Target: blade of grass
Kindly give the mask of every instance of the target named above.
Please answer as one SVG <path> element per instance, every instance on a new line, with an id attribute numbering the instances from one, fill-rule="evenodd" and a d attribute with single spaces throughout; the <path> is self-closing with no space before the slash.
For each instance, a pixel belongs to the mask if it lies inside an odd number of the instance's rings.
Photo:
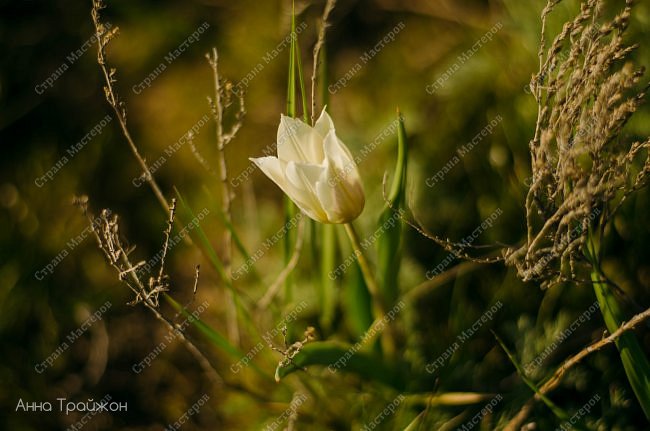
<path id="1" fill-rule="evenodd" d="M 536 393 L 558 419 L 563 422 L 569 420 L 570 416 L 539 390 L 539 387 L 531 380 L 526 376 L 522 366 L 517 362 L 514 356 L 497 334 L 493 331 L 491 331 L 499 344 L 506 354 L 511 362 L 515 367 L 521 379 L 532 391 Z M 578 429 L 582 430 L 586 429 L 579 424 L 574 424 L 573 426 Z"/>
<path id="2" fill-rule="evenodd" d="M 461 406 L 481 403 L 493 398 L 496 394 L 487 394 L 468 392 L 447 392 L 449 393 L 431 394 L 421 394 L 407 395 L 405 403 L 412 406 L 422 405 L 427 408 L 421 411 L 403 431 L 415 431 L 420 429 L 424 422 L 432 406 Z"/>
<path id="3" fill-rule="evenodd" d="M 296 39 L 296 43 L 294 44 L 294 48 L 296 51 L 295 56 L 295 60 L 297 67 L 297 72 L 301 95 L 303 120 L 307 124 L 309 124 L 307 102 L 307 95 L 305 87 L 305 82 L 303 73 L 301 56 L 299 44 L 297 42 L 297 36 L 294 32 L 294 38 Z M 295 16 L 294 14 L 293 22 L 292 27 L 295 32 Z"/>
<path id="4" fill-rule="evenodd" d="M 194 239 L 203 253 L 209 260 L 217 272 L 223 284 L 233 293 L 233 297 L 237 313 L 237 317 L 241 320 L 249 334 L 257 341 L 261 340 L 261 336 L 253 323 L 251 316 L 241 302 L 241 296 L 245 296 L 252 304 L 252 299 L 246 296 L 246 294 L 235 287 L 232 282 L 223 269 L 223 265 L 220 259 L 209 240 L 205 232 L 200 225 L 196 224 L 193 229 L 189 230 L 189 235 Z M 178 189 L 174 187 L 175 192 L 181 205 L 179 216 L 180 220 L 195 220 L 196 218 L 192 210 Z"/>
<path id="5" fill-rule="evenodd" d="M 208 187 L 204 185 L 203 190 L 208 198 L 213 210 L 215 210 L 220 221 L 224 226 L 231 233 L 234 244 L 239 251 L 246 262 L 252 261 L 251 257 L 233 225 L 224 215 L 213 196 Z M 263 282 L 255 267 L 251 267 L 249 271 L 251 275 L 255 278 L 256 282 L 261 283 Z"/>
<path id="6" fill-rule="evenodd" d="M 286 268 L 290 264 L 293 253 L 293 249 L 295 242 L 296 233 L 292 230 L 288 230 L 284 237 L 284 264 Z M 285 222 L 285 226 L 289 225 L 296 216 L 297 214 L 297 209 L 294 203 L 285 195 L 284 200 Z M 284 280 L 284 304 L 287 305 L 292 303 L 293 299 L 293 273 L 289 273 Z"/>
<path id="7" fill-rule="evenodd" d="M 399 295 L 398 279 L 401 260 L 401 245 L 404 223 L 398 212 L 403 210 L 405 205 L 407 166 L 407 139 L 403 119 L 398 108 L 398 154 L 391 189 L 384 209 L 379 218 L 378 225 L 381 234 L 377 240 L 379 287 L 387 308 L 392 307 Z"/>
<path id="8" fill-rule="evenodd" d="M 617 339 L 615 344 L 619 352 L 622 363 L 629 382 L 646 416 L 650 421 L 650 365 L 645 354 L 633 332 L 626 332 Z M 606 280 L 598 270 L 594 270 L 591 274 L 594 290 L 606 325 L 610 333 L 615 332 L 625 320 L 624 314 L 619 306 L 618 302 Z"/>
<path id="9" fill-rule="evenodd" d="M 295 1 L 292 1 L 291 36 L 289 55 L 289 64 L 287 94 L 287 115 L 295 118 L 296 114 L 296 42 L 297 36 L 295 18 Z M 293 252 L 293 245 L 295 242 L 295 233 L 289 231 L 284 237 L 284 261 L 285 267 L 290 263 Z M 284 202 L 285 225 L 291 222 L 298 212 L 295 205 L 285 194 Z M 293 277 L 291 273 L 285 278 L 284 285 L 284 304 L 286 305 L 291 303 L 293 299 L 293 294 L 292 290 L 293 282 Z"/>
<path id="10" fill-rule="evenodd" d="M 188 319 L 203 335 L 216 346 L 234 358 L 239 359 L 245 355 L 242 352 L 230 343 L 226 337 L 208 325 L 203 322 L 200 318 L 193 315 L 179 303 L 170 296 L 165 294 L 165 298 L 170 305 L 178 312 Z"/>
<path id="11" fill-rule="evenodd" d="M 585 254 L 592 264 L 591 278 L 593 286 L 606 327 L 610 333 L 614 333 L 626 320 L 625 314 L 619 305 L 618 301 L 600 266 L 600 240 L 603 228 L 596 230 L 590 226 L 588 235 L 587 246 Z M 615 342 L 628 380 L 642 408 L 647 419 L 650 420 L 650 365 L 646 356 L 634 333 L 625 331 Z"/>
<path id="12" fill-rule="evenodd" d="M 323 41 L 320 54 L 319 71 L 318 70 L 319 78 L 319 90 L 322 103 L 323 106 L 329 106 L 329 96 L 330 94 L 328 89 L 329 83 L 329 69 L 327 51 L 327 45 L 326 41 Z M 314 118 L 316 113 L 314 112 Z"/>
<path id="13" fill-rule="evenodd" d="M 372 309 L 372 298 L 366 286 L 361 270 L 355 261 L 350 269 L 347 279 L 346 287 L 343 291 L 345 298 L 344 306 L 346 311 L 345 315 L 353 335 L 358 338 L 362 337 L 369 328 L 373 322 Z"/>
<path id="14" fill-rule="evenodd" d="M 331 275 L 335 269 L 337 250 L 337 244 L 336 227 L 332 224 L 324 224 L 321 228 L 321 254 L 320 269 L 321 273 L 320 294 L 320 303 L 321 307 L 320 318 L 320 322 L 323 330 L 328 331 L 331 329 L 336 307 L 336 278 Z M 320 50 L 320 60 L 318 63 L 318 81 L 321 91 L 321 99 L 323 106 L 327 106 L 329 102 L 329 91 L 327 91 L 328 83 L 326 46 L 324 38 Z M 312 111 L 312 120 L 316 117 L 316 113 Z M 316 104 L 313 100 L 311 105 L 315 108 Z M 321 25 L 326 25 L 324 21 Z"/>
<path id="15" fill-rule="evenodd" d="M 336 279 L 332 276 L 335 269 L 336 261 L 336 235 L 335 226 L 331 224 L 326 224 L 321 226 L 321 249 L 320 270 L 321 274 L 319 298 L 320 300 L 320 323 L 324 331 L 330 331 L 333 323 L 336 305 Z"/>
<path id="16" fill-rule="evenodd" d="M 296 28 L 295 23 L 295 1 L 292 1 L 292 13 L 290 33 L 291 37 L 289 55 L 288 78 L 287 93 L 287 102 L 286 111 L 288 116 L 295 117 L 296 113 L 296 108 L 295 103 L 296 97 L 296 84 L 295 86 L 296 76 L 295 57 L 296 53 L 295 44 L 296 33 L 295 32 Z"/>
<path id="17" fill-rule="evenodd" d="M 345 287 L 341 290 L 344 297 L 342 305 L 345 311 L 344 315 L 349 329 L 356 339 L 361 339 L 373 323 L 372 297 L 368 289 L 360 267 L 355 258 L 348 267 L 340 266 L 335 269 L 335 274 L 339 277 L 343 277 Z M 343 256 L 348 256 L 343 260 L 344 264 L 350 262 L 354 255 L 351 247 L 346 239 L 337 237 Z M 374 343 L 374 348 L 377 353 L 381 353 L 381 349 L 379 343 Z M 340 229 L 337 233 L 344 234 Z"/>
<path id="18" fill-rule="evenodd" d="M 444 393 L 416 394 L 406 396 L 405 404 L 414 405 L 420 405 L 424 406 L 429 405 L 434 406 L 434 405 L 457 406 L 470 405 L 482 403 L 491 399 L 497 395 L 493 393 L 491 394 L 471 392 L 448 392 Z"/>
<path id="19" fill-rule="evenodd" d="M 170 305 L 179 313 L 186 317 L 190 323 L 196 327 L 211 343 L 228 354 L 230 356 L 238 361 L 245 357 L 246 355 L 236 347 L 230 343 L 228 339 L 218 331 L 208 325 L 200 318 L 191 314 L 188 310 L 170 296 L 165 294 L 165 298 Z M 270 380 L 271 376 L 257 366 L 253 361 L 248 362 L 252 369 L 265 378 Z"/>
<path id="20" fill-rule="evenodd" d="M 427 410 L 422 410 L 413 420 L 409 425 L 402 430 L 405 431 L 414 431 L 418 430 L 423 423 L 425 416 L 426 418 Z"/>
<path id="21" fill-rule="evenodd" d="M 200 225 L 199 225 L 190 231 L 190 235 L 194 234 L 202 251 L 206 254 L 212 265 L 217 272 L 221 280 L 230 287 L 230 281 L 225 272 L 223 264 L 221 260 L 218 256 Z M 178 189 L 174 188 L 176 194 L 180 203 L 180 208 L 179 218 L 183 219 L 183 225 L 186 222 L 197 219 L 196 218 L 195 214 L 187 203 Z"/>

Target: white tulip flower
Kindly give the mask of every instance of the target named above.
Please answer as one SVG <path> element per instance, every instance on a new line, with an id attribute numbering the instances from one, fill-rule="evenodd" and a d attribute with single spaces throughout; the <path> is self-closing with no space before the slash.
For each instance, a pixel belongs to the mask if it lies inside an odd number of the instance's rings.
<path id="1" fill-rule="evenodd" d="M 275 182 L 304 213 L 314 220 L 324 223 L 348 223 L 357 218 L 362 211 L 365 203 L 364 192 L 356 164 L 349 150 L 336 135 L 334 125 L 329 115 L 324 109 L 313 128 L 300 120 L 282 115 L 277 134 L 277 157 L 250 158 L 271 180 Z"/>

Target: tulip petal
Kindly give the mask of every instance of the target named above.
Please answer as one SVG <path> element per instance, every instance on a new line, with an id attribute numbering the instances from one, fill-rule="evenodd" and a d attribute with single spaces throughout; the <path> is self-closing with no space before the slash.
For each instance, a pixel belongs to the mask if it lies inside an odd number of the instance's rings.
<path id="1" fill-rule="evenodd" d="M 344 220 L 343 211 L 344 213 L 343 203 L 341 200 L 337 200 L 336 189 L 338 179 L 330 164 L 326 168 L 327 172 L 325 181 L 319 181 L 316 185 L 317 195 L 322 207 L 326 213 L 328 219 L 333 223 L 342 223 Z"/>
<path id="2" fill-rule="evenodd" d="M 360 183 L 349 184 L 341 173 L 337 172 L 335 168 L 329 163 L 326 168 L 326 179 L 317 183 L 316 186 L 317 195 L 322 207 L 326 213 L 330 223 L 346 223 L 351 221 L 358 217 L 364 207 L 365 201 L 363 190 Z"/>
<path id="3" fill-rule="evenodd" d="M 332 119 L 326 111 L 324 106 L 320 116 L 315 123 L 314 128 L 324 140 L 325 136 L 326 137 L 329 132 L 335 130 L 335 128 Z"/>
<path id="4" fill-rule="evenodd" d="M 300 120 L 281 115 L 281 120 L 277 135 L 277 144 L 278 158 L 287 162 L 292 161 L 306 163 L 318 164 L 322 163 L 324 157 L 322 145 L 322 137 L 311 127 Z"/>
<path id="5" fill-rule="evenodd" d="M 287 163 L 283 162 L 275 157 L 268 156 L 270 157 L 250 158 L 262 171 L 268 177 L 279 186 L 284 193 L 299 207 L 302 209 L 310 205 L 310 199 L 305 199 L 301 190 L 297 190 L 286 178 L 285 173 L 287 169 Z"/>
<path id="6" fill-rule="evenodd" d="M 329 222 L 326 214 L 316 194 L 316 185 L 320 180 L 325 178 L 325 168 L 317 165 L 289 162 L 286 169 L 286 178 L 295 190 L 299 191 L 301 200 L 307 203 L 304 206 L 298 205 L 307 215 L 316 220 L 325 223 Z"/>
<path id="7" fill-rule="evenodd" d="M 248 158 L 259 167 L 262 172 L 274 182 L 287 194 L 293 191 L 291 186 L 288 182 L 285 177 L 283 163 L 278 158 L 270 156 L 265 157 L 255 158 Z"/>
<path id="8" fill-rule="evenodd" d="M 337 136 L 334 131 L 330 131 L 324 139 L 323 147 L 326 159 L 336 171 L 336 175 L 348 182 L 360 182 L 360 178 L 355 160 L 349 150 Z"/>
<path id="9" fill-rule="evenodd" d="M 337 223 L 347 222 L 356 218 L 362 211 L 365 203 L 365 199 L 362 185 L 355 161 L 346 147 L 337 137 L 332 130 L 325 139 L 324 146 L 326 161 L 325 181 L 317 183 L 317 193 L 323 208 L 332 222 Z"/>

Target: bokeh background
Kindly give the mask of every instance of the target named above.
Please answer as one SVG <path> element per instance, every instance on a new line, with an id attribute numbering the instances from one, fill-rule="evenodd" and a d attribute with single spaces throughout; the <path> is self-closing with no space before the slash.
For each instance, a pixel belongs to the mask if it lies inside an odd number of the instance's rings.
<path id="1" fill-rule="evenodd" d="M 103 258 L 90 234 L 73 248 L 69 242 L 83 232 L 88 222 L 72 203 L 75 195 L 87 195 L 93 212 L 108 208 L 120 215 L 121 227 L 139 259 L 147 259 L 161 248 L 166 216 L 147 185 L 133 186 L 141 172 L 114 119 L 72 157 L 67 152 L 110 112 L 93 44 L 73 62 L 68 58 L 92 36 L 91 1 L 1 1 L 0 5 L 0 161 L 0 430 L 62 430 L 80 420 L 82 415 L 57 412 L 56 399 L 98 400 L 107 395 L 128 405 L 128 411 L 94 416 L 82 429 L 159 430 L 175 421 L 206 393 L 210 400 L 182 429 L 260 429 L 286 410 L 292 391 L 273 382 L 252 380 L 264 398 L 231 388 L 214 388 L 182 344 L 173 341 L 141 374 L 131 369 L 164 340 L 168 332 L 145 307 L 127 305 L 132 296 Z M 326 40 L 330 82 L 349 81 L 330 97 L 329 108 L 339 134 L 355 154 L 390 124 L 399 105 L 409 137 L 408 203 L 429 231 L 457 240 L 466 236 L 498 207 L 504 213 L 477 241 L 482 244 L 517 244 L 525 234 L 523 204 L 529 172 L 528 142 L 533 132 L 537 106 L 525 88 L 536 68 L 542 1 L 495 0 L 491 1 L 344 0 L 337 3 Z M 144 157 L 153 163 L 209 110 L 206 100 L 212 89 L 211 72 L 203 55 L 217 46 L 222 75 L 236 84 L 262 63 L 246 89 L 246 117 L 239 135 L 225 150 L 231 179 L 251 170 L 249 159 L 274 142 L 280 113 L 285 111 L 287 48 L 267 63 L 264 58 L 288 35 L 291 9 L 288 1 L 108 1 L 102 17 L 121 30 L 109 48 L 109 61 L 117 70 L 116 89 L 127 106 L 130 130 Z M 488 308 L 500 300 L 504 305 L 496 317 L 458 350 L 440 374 L 408 385 L 424 392 L 469 391 L 504 394 L 504 400 L 480 429 L 492 429 L 514 415 L 531 395 L 489 330 L 497 332 L 524 363 L 532 359 L 595 300 L 590 285 L 565 284 L 546 291 L 519 281 L 513 271 L 497 264 L 469 270 L 430 290 L 407 312 L 412 326 L 403 356 L 421 366 L 437 357 Z M 648 429 L 613 347 L 591 356 L 568 376 L 551 398 L 572 413 L 597 394 L 600 400 L 587 416 L 590 426 L 599 429 Z M 650 193 L 645 188 L 626 203 L 607 233 L 605 271 L 623 287 L 630 299 L 630 316 L 650 304 Z M 372 420 L 392 398 L 375 384 L 337 375 L 337 379 L 314 378 L 309 382 L 323 398 L 305 404 L 301 429 L 348 429 Z M 282 226 L 282 194 L 255 170 L 235 188 L 234 215 L 236 227 L 251 252 Z M 195 264 L 203 263 L 196 303 L 211 303 L 201 318 L 225 334 L 226 299 L 218 278 L 196 246 L 184 242 L 173 248 L 167 265 L 173 296 L 183 303 L 190 299 Z M 219 198 L 218 181 L 198 163 L 188 145 L 181 147 L 154 174 L 169 199 L 175 185 L 197 210 L 212 206 L 208 195 Z M 368 203 L 358 223 L 363 234 L 371 233 L 382 205 L 382 176 L 394 168 L 396 136 L 384 139 L 360 165 Z M 333 330 L 318 329 L 317 298 L 306 254 L 296 273 L 298 297 L 310 304 L 295 323 L 297 335 L 308 325 L 315 325 L 320 338 L 356 340 L 346 311 L 343 285 Z M 448 253 L 410 229 L 406 231 L 401 279 L 404 292 L 426 281 L 426 273 L 445 259 Z M 535 376 L 540 380 L 564 359 L 601 335 L 604 325 L 598 313 L 556 348 Z M 255 264 L 263 283 L 248 277 L 238 282 L 250 298 L 260 298 L 282 268 L 280 243 Z M 638 2 L 627 38 L 641 46 L 630 56 L 639 64 L 650 65 L 650 4 Z M 296 5 L 307 27 L 299 36 L 306 73 L 311 74 L 311 54 L 324 1 Z M 499 115 L 498 126 L 431 188 L 425 181 L 445 166 L 458 150 Z M 108 301 L 110 309 L 40 373 L 34 368 L 51 355 L 91 314 Z M 481 407 L 430 407 L 428 429 L 437 429 L 456 416 L 471 417 Z M 501 28 L 433 92 L 426 90 L 458 62 L 458 58 L 498 22 Z M 225 375 L 233 363 L 191 328 L 187 331 Z M 209 123 L 195 136 L 195 144 L 215 168 L 214 127 Z M 402 429 L 423 407 L 402 405 L 397 414 L 381 424 L 381 429 Z M 644 106 L 627 128 L 630 137 L 650 135 L 649 107 Z M 201 223 L 218 252 L 223 229 L 215 210 Z M 556 418 L 540 403 L 530 417 L 542 431 L 559 426 Z M 164 58 L 205 22 L 208 29 L 172 63 Z M 404 29 L 365 64 L 360 58 L 400 22 Z M 560 4 L 551 21 L 552 32 L 577 10 L 576 1 Z M 18 401 L 54 403 L 54 412 L 16 411 Z M 266 348 L 257 365 L 271 375 L 278 358 Z M 261 328 L 271 328 L 283 315 L 278 309 L 256 318 Z M 163 62 L 167 66 L 146 89 L 133 90 Z M 45 182 L 39 180 L 66 155 L 69 161 Z M 645 326 L 636 332 L 649 352 L 650 336 Z M 42 83 L 58 74 L 51 86 Z"/>

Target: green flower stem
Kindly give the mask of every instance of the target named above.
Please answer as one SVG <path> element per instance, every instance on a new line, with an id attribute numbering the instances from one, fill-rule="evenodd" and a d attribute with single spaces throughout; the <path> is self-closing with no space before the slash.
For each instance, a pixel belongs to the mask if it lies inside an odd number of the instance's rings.
<path id="1" fill-rule="evenodd" d="M 294 230 L 289 230 L 284 238 L 284 266 L 287 267 L 291 261 L 293 254 L 297 236 Z M 285 227 L 295 219 L 297 212 L 295 204 L 285 194 L 284 199 Z M 293 274 L 289 273 L 284 281 L 284 304 L 285 306 L 292 303 L 293 299 Z"/>
<path id="2" fill-rule="evenodd" d="M 329 275 L 335 270 L 336 264 L 336 238 L 335 225 L 329 224 L 323 224 L 321 233 L 322 252 L 320 258 L 321 284 L 320 282 L 321 293 L 320 291 L 321 308 L 320 323 L 326 331 L 331 330 L 332 324 L 334 318 L 336 301 L 336 285 L 334 279 Z"/>
<path id="3" fill-rule="evenodd" d="M 378 285 L 372 272 L 369 264 L 364 254 L 360 243 L 360 239 L 352 223 L 346 223 L 344 226 L 349 237 L 359 264 L 368 289 L 372 296 L 374 304 L 381 314 L 375 316 L 375 318 L 380 317 L 385 311 L 380 301 Z"/>
<path id="4" fill-rule="evenodd" d="M 292 1 L 291 36 L 291 40 L 289 57 L 287 95 L 287 115 L 295 119 L 296 114 L 296 44 L 295 5 L 295 1 Z M 288 265 L 291 259 L 295 242 L 295 234 L 290 231 L 284 238 L 284 259 L 285 267 Z M 293 299 L 293 277 L 289 273 L 284 282 L 284 305 L 290 304 Z M 297 213 L 295 205 L 285 194 L 284 201 L 284 205 L 285 223 L 290 222 Z"/>
<path id="5" fill-rule="evenodd" d="M 377 282 L 373 274 L 368 261 L 363 251 L 359 237 L 352 223 L 347 223 L 343 225 L 350 240 L 365 282 L 372 299 L 372 303 L 373 315 L 375 322 L 382 319 L 386 314 L 386 310 L 381 298 Z M 382 333 L 381 342 L 383 352 L 390 357 L 395 353 L 395 350 L 390 321 L 387 325 L 387 330 Z"/>

